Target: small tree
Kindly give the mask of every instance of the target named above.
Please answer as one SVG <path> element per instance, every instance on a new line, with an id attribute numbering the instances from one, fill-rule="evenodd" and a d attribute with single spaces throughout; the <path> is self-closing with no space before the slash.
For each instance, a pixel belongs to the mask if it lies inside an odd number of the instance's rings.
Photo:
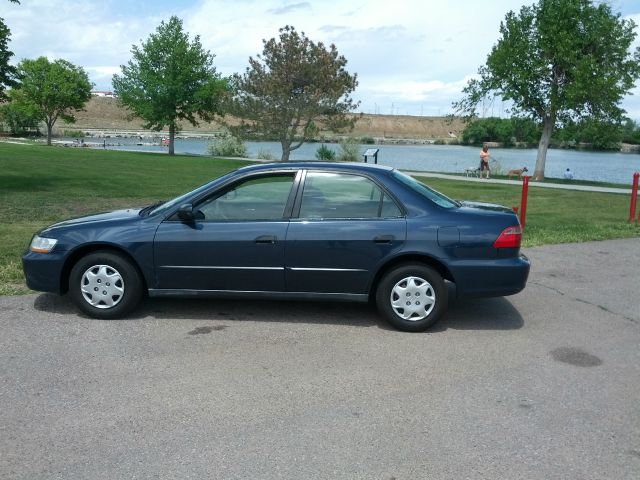
<path id="1" fill-rule="evenodd" d="M 315 43 L 291 26 L 286 26 L 280 30 L 280 37 L 262 41 L 264 45 L 263 54 L 249 60 L 249 66 L 244 75 L 234 75 L 234 96 L 231 109 L 234 114 L 244 121 L 237 130 L 242 131 L 248 129 L 259 132 L 267 138 L 276 138 L 282 146 L 282 161 L 288 161 L 291 151 L 298 148 L 316 133 L 314 120 L 322 119 L 327 128 L 336 131 L 353 126 L 354 120 L 345 115 L 359 105 L 349 97 L 357 85 L 357 76 L 349 74 L 345 68 L 347 61 L 337 50 L 333 44 L 327 48 L 322 42 Z"/>
<path id="2" fill-rule="evenodd" d="M 315 158 L 321 161 L 335 161 L 336 156 L 336 152 L 332 149 L 328 147 L 323 143 L 316 151 Z"/>
<path id="3" fill-rule="evenodd" d="M 203 49 L 198 35 L 190 43 L 188 33 L 183 32 L 182 21 L 173 15 L 168 23 L 162 22 L 153 35 L 139 47 L 134 45 L 131 51 L 134 58 L 126 65 L 121 65 L 122 75 L 114 75 L 112 83 L 116 94 L 122 103 L 147 122 L 145 128 L 159 130 L 169 126 L 169 154 L 174 155 L 174 142 L 179 120 L 186 120 L 194 126 L 198 125 L 197 116 L 204 121 L 211 121 L 216 113 L 222 113 L 220 106 L 222 95 L 227 89 L 227 82 L 218 75 L 213 64 L 214 55 Z"/>
<path id="4" fill-rule="evenodd" d="M 634 85 L 635 80 L 640 76 L 640 48 L 630 53 L 630 47 L 636 35 L 634 21 L 620 18 L 620 14 L 614 14 L 608 4 L 586 0 L 540 0 L 536 5 L 522 7 L 519 14 L 510 11 L 500 26 L 501 37 L 488 56 L 486 64 L 478 70 L 480 78 L 472 80 L 463 91 L 464 99 L 453 105 L 458 112 L 473 116 L 477 106 L 486 96 L 495 93 L 513 104 L 514 111 L 539 122 L 543 127 L 539 143 L 534 178 L 540 180 L 544 178 L 546 155 L 553 130 L 558 123 L 592 117 L 599 121 L 618 122 L 624 112 L 619 106 L 621 99 Z"/>
<path id="5" fill-rule="evenodd" d="M 47 129 L 47 145 L 51 145 L 52 129 L 59 117 L 70 123 L 75 122 L 74 112 L 82 109 L 91 96 L 92 84 L 84 70 L 63 59 L 59 59 L 51 62 L 45 57 L 41 57 L 35 60 L 23 60 L 18 66 L 17 70 L 20 83 L 16 88 L 20 90 L 20 94 L 14 99 L 21 108 L 34 113 L 40 120 L 45 122 Z"/>

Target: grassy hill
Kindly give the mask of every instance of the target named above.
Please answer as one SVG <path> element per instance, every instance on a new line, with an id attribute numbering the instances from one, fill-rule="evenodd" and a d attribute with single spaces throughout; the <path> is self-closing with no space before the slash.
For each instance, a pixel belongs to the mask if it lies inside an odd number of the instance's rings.
<path id="1" fill-rule="evenodd" d="M 372 137 L 382 139 L 405 139 L 426 140 L 451 139 L 451 134 L 460 135 L 463 129 L 463 123 L 459 118 L 450 123 L 445 117 L 395 116 L 387 115 L 376 115 L 364 114 L 359 119 L 351 135 L 358 137 Z M 59 121 L 57 127 L 58 132 L 71 129 L 137 130 L 141 129 L 144 122 L 140 119 L 131 117 L 128 111 L 119 105 L 117 99 L 102 97 L 93 97 L 86 106 L 84 111 L 78 113 L 76 124 L 70 125 Z M 183 125 L 184 131 L 204 132 L 214 132 L 220 130 L 221 126 L 214 122 L 204 122 L 198 127 L 194 127 L 187 123 Z"/>

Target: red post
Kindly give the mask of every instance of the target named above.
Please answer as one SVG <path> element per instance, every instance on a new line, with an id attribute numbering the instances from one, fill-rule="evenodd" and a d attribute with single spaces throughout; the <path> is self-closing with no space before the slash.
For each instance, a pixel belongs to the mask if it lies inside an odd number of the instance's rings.
<path id="1" fill-rule="evenodd" d="M 632 223 L 635 221 L 636 205 L 637 201 L 638 187 L 639 182 L 640 174 L 639 172 L 635 172 L 633 176 L 633 183 L 631 199 L 630 208 L 630 213 L 629 222 Z M 639 222 L 640 220 L 640 214 L 639 216 Z"/>
<path id="2" fill-rule="evenodd" d="M 528 195 L 529 177 L 524 175 L 523 180 L 523 184 L 521 202 L 521 206 L 520 221 L 523 232 L 525 228 L 526 217 L 527 201 Z"/>

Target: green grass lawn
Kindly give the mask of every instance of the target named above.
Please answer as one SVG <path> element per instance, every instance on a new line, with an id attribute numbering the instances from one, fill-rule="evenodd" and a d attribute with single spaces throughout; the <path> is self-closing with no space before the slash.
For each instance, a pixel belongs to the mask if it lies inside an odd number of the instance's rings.
<path id="1" fill-rule="evenodd" d="M 523 247 L 529 247 L 550 244 L 591 241 L 640 236 L 640 226 L 628 223 L 630 195 L 576 191 L 536 187 L 530 183 Z M 520 206 L 522 189 L 520 185 L 508 185 L 464 182 L 418 177 L 419 179 L 452 198 L 496 203 L 508 206 Z"/>
<path id="2" fill-rule="evenodd" d="M 0 295 L 27 293 L 19 261 L 34 232 L 54 222 L 70 217 L 131 206 L 142 206 L 158 200 L 169 199 L 248 162 L 192 156 L 170 157 L 164 154 L 138 153 L 0 143 Z M 640 227 L 628 224 L 629 200 L 628 195 L 593 193 L 531 187 L 530 192 L 524 246 L 640 236 Z M 498 203 L 513 207 L 520 204 L 521 186 L 516 186 L 422 178 L 424 182 L 453 198 Z"/>
<path id="3" fill-rule="evenodd" d="M 189 156 L 170 157 L 165 154 L 158 154 L 12 144 L 0 143 L 0 294 L 27 293 L 19 259 L 27 247 L 34 232 L 50 224 L 66 218 L 132 206 L 143 206 L 163 199 L 167 200 L 196 187 L 218 176 L 248 163 L 244 161 L 214 159 L 209 157 Z"/>

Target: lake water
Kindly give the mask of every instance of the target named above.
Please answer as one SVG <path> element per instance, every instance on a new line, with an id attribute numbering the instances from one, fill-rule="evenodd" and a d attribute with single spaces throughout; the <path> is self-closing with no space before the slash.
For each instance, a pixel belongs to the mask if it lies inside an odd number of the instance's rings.
<path id="1" fill-rule="evenodd" d="M 547 155 L 545 176 L 561 178 L 564 171 L 569 167 L 573 171 L 576 179 L 631 184 L 634 172 L 640 171 L 640 153 L 616 153 L 550 149 Z M 360 145 L 361 154 L 368 148 L 379 148 L 378 163 L 407 170 L 461 173 L 468 167 L 476 167 L 479 163 L 479 148 L 466 146 L 430 145 Z M 533 149 L 510 149 L 494 148 L 490 150 L 493 162 L 492 168 L 498 166 L 505 172 L 509 169 L 527 167 L 530 173 L 533 173 L 537 151 Z M 183 153 L 205 155 L 210 141 L 205 139 L 177 139 L 175 143 L 175 153 Z M 106 142 L 121 144 L 108 148 L 117 149 L 167 152 L 166 147 L 151 145 L 136 145 L 140 140 L 132 138 L 109 138 Z M 259 151 L 269 151 L 278 160 L 282 154 L 280 144 L 275 142 L 246 142 L 249 157 L 254 158 Z M 313 160 L 320 143 L 307 143 L 291 153 L 290 160 Z M 337 152 L 341 149 L 335 144 L 325 144 Z M 94 139 L 86 139 L 90 144 Z"/>

